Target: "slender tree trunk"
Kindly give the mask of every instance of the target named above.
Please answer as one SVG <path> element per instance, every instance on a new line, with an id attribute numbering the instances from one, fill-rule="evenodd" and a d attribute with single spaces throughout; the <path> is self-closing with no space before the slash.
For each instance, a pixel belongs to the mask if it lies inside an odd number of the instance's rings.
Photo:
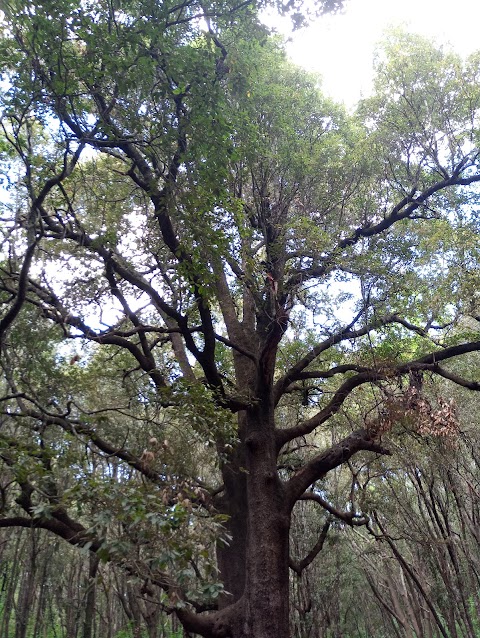
<path id="1" fill-rule="evenodd" d="M 52 560 L 52 553 L 48 546 L 43 552 L 41 573 L 39 577 L 38 589 L 36 605 L 37 605 L 33 633 L 33 638 L 38 638 L 42 635 L 45 624 L 45 616 L 47 592 L 48 574 L 49 566 Z"/>
<path id="2" fill-rule="evenodd" d="M 79 584 L 81 580 L 80 560 L 75 560 L 71 562 L 68 577 L 65 586 L 65 598 L 63 602 L 64 606 L 65 619 L 64 624 L 66 637 L 71 638 L 77 638 L 79 627 L 79 602 L 81 598 L 79 588 Z"/>
<path id="3" fill-rule="evenodd" d="M 86 581 L 85 612 L 83 627 L 82 638 L 93 638 L 93 633 L 96 605 L 96 579 L 99 563 L 99 558 L 94 554 L 89 555 L 89 564 L 88 577 Z"/>
<path id="4" fill-rule="evenodd" d="M 1 620 L 0 635 L 4 638 L 9 638 L 11 634 L 11 623 L 12 613 L 15 603 L 15 594 L 17 587 L 19 574 L 21 566 L 20 557 L 21 552 L 20 548 L 25 547 L 25 543 L 21 543 L 24 538 L 24 534 L 20 531 L 17 536 L 14 548 L 11 569 L 8 562 L 6 569 L 9 569 L 8 579 L 6 583 L 5 601 L 3 608 L 3 616 Z"/>
<path id="5" fill-rule="evenodd" d="M 137 598 L 137 592 L 133 584 L 128 584 L 128 599 L 130 611 L 132 622 L 133 638 L 140 638 L 142 629 L 142 617 L 140 607 Z"/>
<path id="6" fill-rule="evenodd" d="M 34 598 L 35 581 L 37 562 L 37 534 L 36 530 L 32 530 L 29 541 L 30 549 L 30 559 L 27 565 L 25 565 L 18 597 L 18 602 L 17 606 L 16 619 L 15 638 L 26 638 L 29 620 Z"/>

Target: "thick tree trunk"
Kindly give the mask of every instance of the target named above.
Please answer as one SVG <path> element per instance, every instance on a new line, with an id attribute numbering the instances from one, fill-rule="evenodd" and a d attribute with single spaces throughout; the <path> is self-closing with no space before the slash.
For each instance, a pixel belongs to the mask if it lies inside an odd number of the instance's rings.
<path id="1" fill-rule="evenodd" d="M 241 598 L 244 592 L 246 567 L 246 554 L 248 531 L 248 509 L 246 465 L 243 446 L 239 446 L 230 461 L 222 466 L 222 471 L 224 491 L 215 498 L 215 506 L 220 512 L 228 517 L 225 526 L 228 535 L 232 540 L 226 543 L 221 540 L 217 546 L 217 562 L 221 580 L 225 593 L 220 597 L 219 604 L 221 610 Z M 242 417 L 240 417 L 240 427 L 242 427 Z"/>
<path id="2" fill-rule="evenodd" d="M 235 474 L 230 467 L 224 504 L 230 516 L 229 529 L 233 539 L 229 547 L 219 549 L 219 565 L 226 589 L 231 592 L 230 600 L 226 596 L 222 605 L 237 601 L 235 616 L 231 622 L 230 638 L 289 638 L 289 536 L 290 512 L 283 486 L 277 474 L 275 437 L 272 424 L 256 415 L 250 416 L 243 445 L 244 466 L 239 468 Z"/>
<path id="3" fill-rule="evenodd" d="M 218 501 L 218 509 L 228 517 L 225 527 L 228 535 L 232 540 L 227 543 L 220 541 L 217 547 L 217 560 L 220 576 L 224 589 L 219 601 L 221 610 L 242 597 L 245 589 L 246 554 L 248 531 L 248 510 L 246 492 L 246 476 L 241 476 L 238 470 L 236 479 L 225 492 L 223 498 Z"/>

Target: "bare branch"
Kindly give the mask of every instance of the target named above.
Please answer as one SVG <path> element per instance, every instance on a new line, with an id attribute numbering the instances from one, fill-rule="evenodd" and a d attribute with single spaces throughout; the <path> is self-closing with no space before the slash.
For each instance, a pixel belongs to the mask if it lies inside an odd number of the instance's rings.
<path id="1" fill-rule="evenodd" d="M 289 567 L 299 576 L 301 575 L 305 568 L 309 566 L 321 551 L 323 548 L 327 535 L 331 525 L 331 521 L 332 520 L 328 519 L 323 526 L 321 532 L 317 541 L 315 545 L 309 553 L 300 562 L 296 562 L 290 557 L 289 563 Z"/>
<path id="2" fill-rule="evenodd" d="M 299 500 L 309 500 L 314 501 L 336 518 L 351 526 L 362 526 L 367 524 L 369 520 L 369 517 L 365 515 L 359 515 L 352 511 L 343 511 L 336 508 L 323 498 L 316 492 L 305 492 L 300 498 Z"/>

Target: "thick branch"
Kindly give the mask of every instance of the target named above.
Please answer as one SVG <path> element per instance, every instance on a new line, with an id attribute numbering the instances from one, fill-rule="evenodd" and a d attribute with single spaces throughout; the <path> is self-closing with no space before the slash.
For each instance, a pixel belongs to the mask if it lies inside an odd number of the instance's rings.
<path id="1" fill-rule="evenodd" d="M 367 224 L 358 228 L 350 235 L 341 240 L 328 256 L 322 258 L 320 266 L 297 270 L 290 278 L 287 283 L 288 291 L 309 279 L 323 277 L 332 270 L 336 256 L 347 248 L 355 245 L 362 239 L 376 236 L 386 231 L 399 221 L 409 218 L 420 208 L 425 205 L 428 199 L 437 193 L 452 186 L 464 186 L 480 181 L 480 173 L 464 177 L 461 177 L 462 173 L 467 167 L 467 158 L 463 159 L 451 175 L 431 186 L 415 197 L 416 189 L 414 189 L 400 201 L 382 221 L 376 224 Z"/>
<path id="2" fill-rule="evenodd" d="M 390 455 L 390 451 L 376 442 L 372 434 L 367 430 L 363 428 L 353 432 L 342 440 L 315 457 L 310 461 L 291 478 L 286 484 L 286 488 L 290 504 L 292 508 L 296 501 L 301 498 L 306 489 L 316 481 L 322 478 L 330 471 L 348 461 L 353 455 L 362 450 L 374 452 L 378 454 Z"/>
<path id="3" fill-rule="evenodd" d="M 449 379 L 464 387 L 474 390 L 480 390 L 480 384 L 476 382 L 470 382 L 443 369 L 438 364 L 443 361 L 471 352 L 480 351 L 480 341 L 476 341 L 444 348 L 412 361 L 397 366 L 393 366 L 387 370 L 367 370 L 345 380 L 325 407 L 310 418 L 290 428 L 277 430 L 277 444 L 279 449 L 290 440 L 310 433 L 316 428 L 327 421 L 337 412 L 354 389 L 363 384 L 385 380 L 403 375 L 415 370 L 426 370 Z"/>
<path id="4" fill-rule="evenodd" d="M 336 508 L 323 498 L 316 492 L 305 492 L 300 498 L 300 500 L 311 500 L 319 504 L 323 508 L 336 518 L 344 522 L 350 526 L 362 526 L 368 523 L 369 519 L 367 516 L 357 514 L 353 511 L 343 511 Z"/>
<path id="5" fill-rule="evenodd" d="M 291 382 L 307 377 L 302 377 L 300 373 L 307 367 L 321 354 L 333 346 L 338 344 L 345 340 L 354 339 L 366 335 L 371 331 L 386 324 L 395 322 L 399 319 L 395 313 L 376 320 L 365 326 L 357 330 L 352 330 L 353 326 L 359 318 L 358 314 L 349 325 L 343 328 L 330 337 L 313 348 L 299 361 L 281 378 L 276 383 L 274 389 L 274 398 L 276 404 Z"/>
<path id="6" fill-rule="evenodd" d="M 337 412 L 354 389 L 365 383 L 377 381 L 386 378 L 385 374 L 378 373 L 374 370 L 370 370 L 359 374 L 344 381 L 333 397 L 326 406 L 312 417 L 292 427 L 277 430 L 277 446 L 279 450 L 288 442 L 300 436 L 306 435 L 312 432 L 313 430 L 327 421 Z"/>
<path id="7" fill-rule="evenodd" d="M 0 528 L 20 527 L 31 528 L 38 528 L 47 530 L 62 538 L 74 546 L 84 546 L 87 542 L 92 543 L 91 547 L 92 551 L 97 551 L 102 544 L 98 541 L 94 541 L 87 535 L 80 534 L 78 530 L 74 530 L 66 524 L 52 517 L 47 519 L 30 517 L 18 517 L 0 518 Z M 83 532 L 87 531 L 82 527 Z"/>
<path id="8" fill-rule="evenodd" d="M 256 363 L 258 358 L 251 352 L 219 334 L 215 333 L 215 338 L 220 342 L 228 346 L 228 347 Z"/>
<path id="9" fill-rule="evenodd" d="M 437 363 L 448 360 L 454 357 L 469 353 L 471 352 L 480 351 L 480 341 L 476 341 L 474 342 L 469 342 L 448 347 L 431 353 L 411 362 L 398 367 L 398 372 L 401 373 L 407 372 L 413 369 L 422 369 L 421 365 L 434 366 L 433 371 L 436 372 L 435 367 Z"/>
<path id="10" fill-rule="evenodd" d="M 433 371 L 440 376 L 453 382 L 458 385 L 474 391 L 480 391 L 480 383 L 476 381 L 471 381 L 453 373 L 438 365 L 434 365 Z"/>
<path id="11" fill-rule="evenodd" d="M 36 240 L 27 248 L 22 266 L 19 277 L 18 289 L 13 303 L 4 316 L 0 321 L 0 344 L 2 342 L 7 330 L 17 317 L 26 299 L 28 276 L 29 271 L 38 240 Z"/>
<path id="12" fill-rule="evenodd" d="M 228 333 L 231 339 L 237 337 L 242 334 L 241 325 L 237 315 L 237 311 L 229 289 L 225 272 L 222 265 L 214 264 L 214 269 L 216 280 L 215 282 L 218 300 Z"/>
<path id="13" fill-rule="evenodd" d="M 232 621 L 241 610 L 240 606 L 241 600 L 220 611 L 214 612 L 207 612 L 203 614 L 197 614 L 186 607 L 181 608 L 176 610 L 176 613 L 185 630 L 209 638 L 226 638 L 231 635 Z"/>

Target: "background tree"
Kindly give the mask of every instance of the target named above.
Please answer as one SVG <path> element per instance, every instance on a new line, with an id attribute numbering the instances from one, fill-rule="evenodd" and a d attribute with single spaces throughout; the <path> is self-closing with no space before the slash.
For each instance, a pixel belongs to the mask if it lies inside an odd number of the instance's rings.
<path id="1" fill-rule="evenodd" d="M 50 1 L 9 7 L 2 44 L 6 89 L 3 96 L 3 134 L 11 149 L 7 174 L 13 195 L 5 206 L 1 333 L 3 380 L 1 443 L 4 479 L 1 527 L 43 528 L 119 567 L 143 582 L 143 592 L 177 614 L 185 629 L 206 636 L 277 638 L 289 635 L 289 567 L 311 562 L 322 543 L 304 557 L 289 557 L 291 515 L 297 503 L 309 499 L 346 524 L 364 524 L 366 518 L 353 504 L 343 511 L 322 486 L 326 475 L 358 455 L 362 460 L 391 453 L 382 440 L 403 413 L 421 409 L 420 432 L 451 431 L 455 422 L 441 401 L 425 403 L 426 373 L 477 391 L 479 380 L 458 375 L 448 365 L 452 358 L 480 350 L 477 330 L 459 320 L 477 314 L 478 222 L 473 214 L 480 177 L 477 143 L 478 58 L 466 62 L 423 41 L 399 35 L 379 60 L 376 93 L 351 117 L 319 95 L 316 80 L 291 66 L 249 6 L 143 2 L 55 3 L 55 22 Z"/>

